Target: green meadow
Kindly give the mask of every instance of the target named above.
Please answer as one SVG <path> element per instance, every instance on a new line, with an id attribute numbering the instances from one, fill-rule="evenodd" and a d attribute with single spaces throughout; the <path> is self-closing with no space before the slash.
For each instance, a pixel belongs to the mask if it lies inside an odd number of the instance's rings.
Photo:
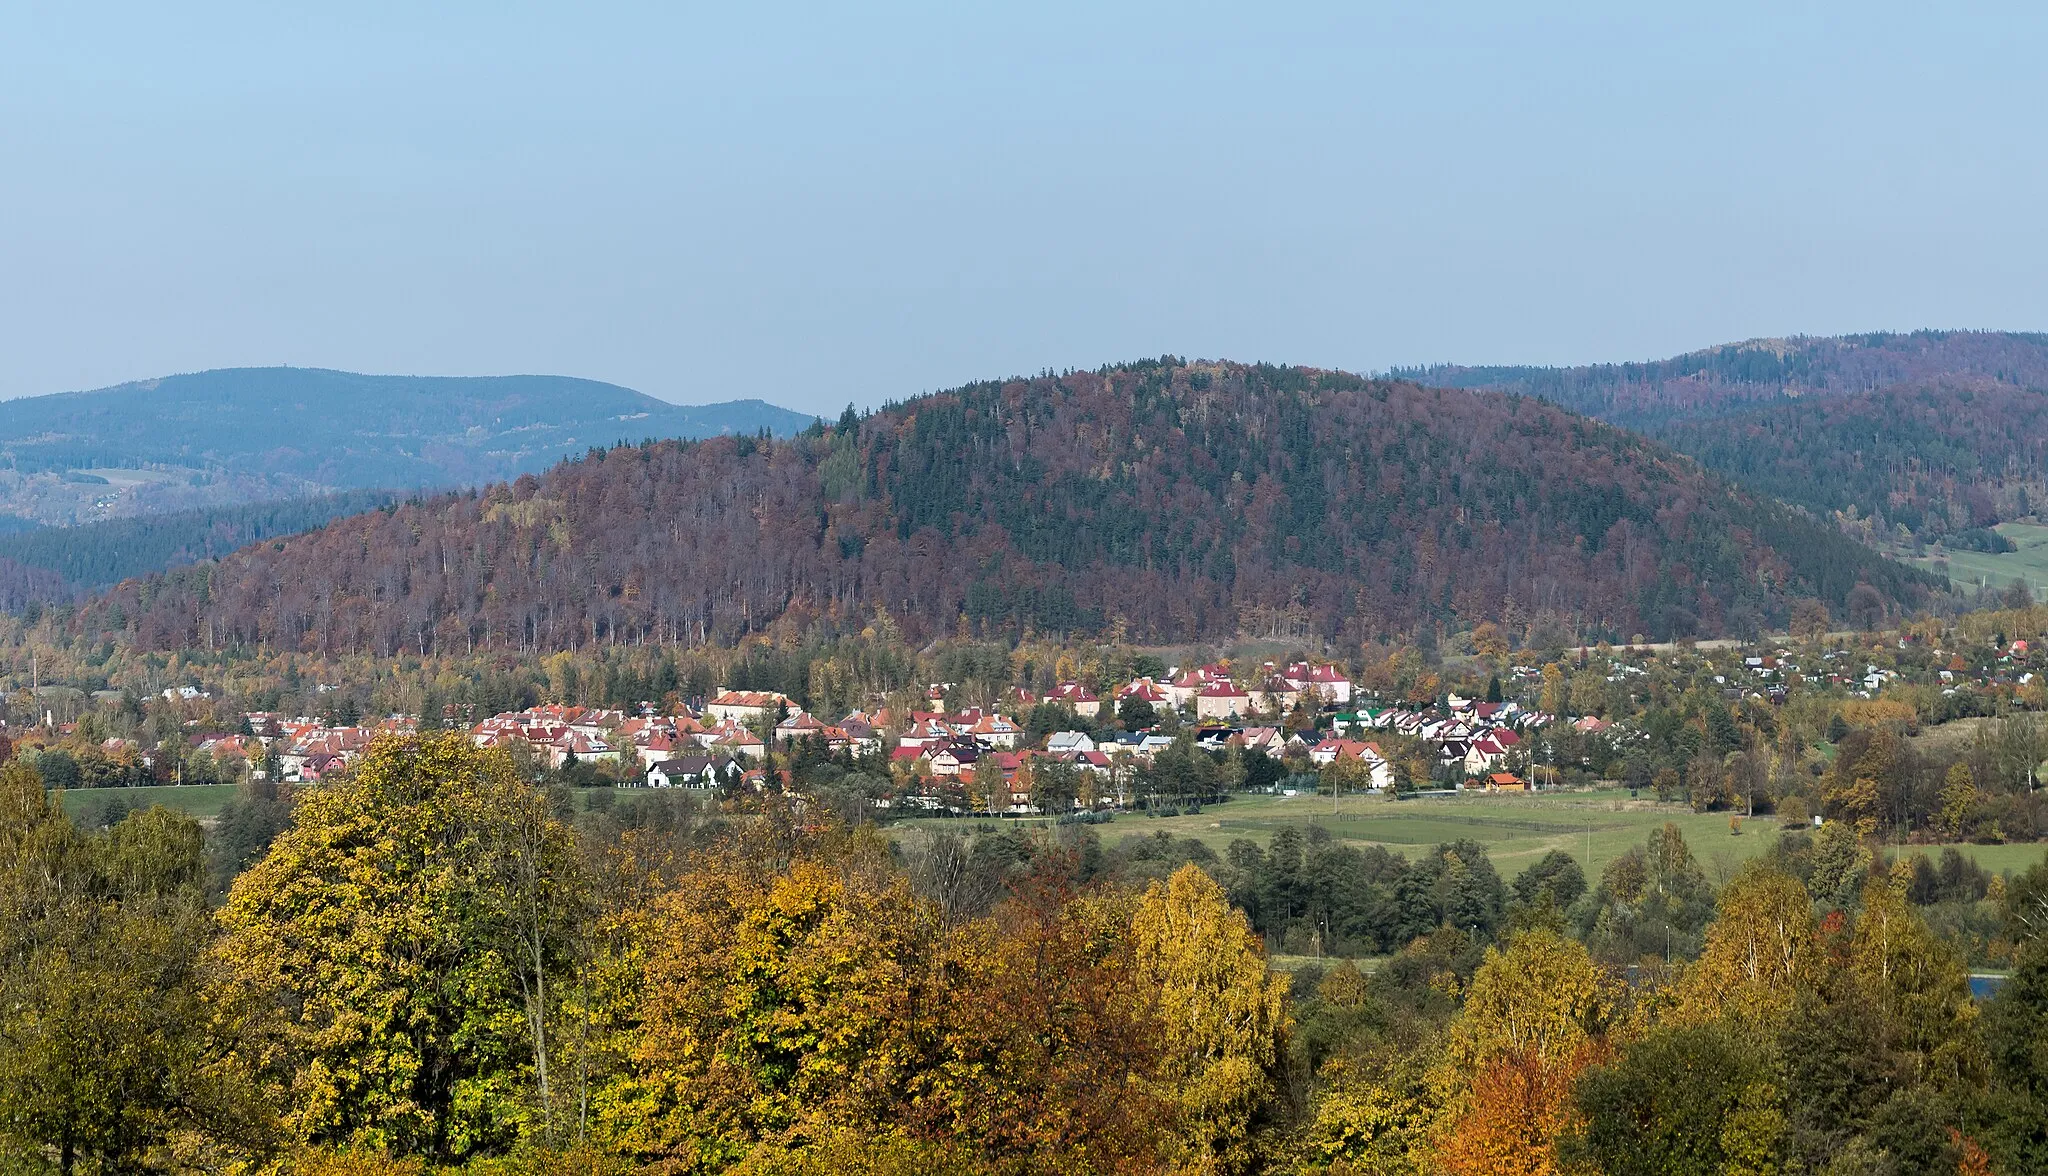
<path id="1" fill-rule="evenodd" d="M 1485 845 L 1502 875 L 1508 879 L 1552 850 L 1562 850 L 1579 859 L 1591 878 L 1668 821 L 1677 825 L 1710 877 L 1718 883 L 1733 875 L 1745 860 L 1767 851 L 1783 828 L 1775 818 L 1763 817 L 1732 822 L 1728 813 L 1697 814 L 1687 806 L 1631 799 L 1622 791 L 1525 795 L 1491 794 L 1395 801 L 1371 795 L 1344 798 L 1333 807 L 1330 797 L 1237 796 L 1195 814 L 1155 818 L 1126 813 L 1095 829 L 1106 843 L 1164 832 L 1200 840 L 1222 855 L 1230 842 L 1243 837 L 1263 845 L 1281 828 L 1322 828 L 1341 841 L 1378 846 L 1409 856 L 1446 841 L 1469 839 Z M 2022 871 L 2048 858 L 2048 844 L 1988 846 L 1956 846 L 1993 872 Z M 917 820 L 893 828 L 973 827 L 974 821 Z M 1938 854 L 1942 846 L 1913 846 L 1902 851 Z"/>
<path id="2" fill-rule="evenodd" d="M 2048 526 L 2005 522 L 1994 528 L 2015 544 L 2019 550 L 2010 553 L 1996 554 L 1968 551 L 1948 552 L 1948 572 L 1951 582 L 1962 587 L 1973 588 L 1982 583 L 1994 589 L 2002 588 L 2016 578 L 2024 579 L 2033 589 L 2038 598 L 2048 594 Z M 1910 561 L 1925 567 L 1933 567 L 1931 557 Z"/>
<path id="3" fill-rule="evenodd" d="M 171 785 L 124 788 L 74 789 L 61 793 L 63 808 L 72 816 L 104 813 L 109 802 L 119 798 L 132 812 L 160 804 L 187 812 L 202 820 L 217 817 L 225 805 L 237 795 L 239 785 Z"/>
<path id="4" fill-rule="evenodd" d="M 1783 827 L 1775 818 L 1761 817 L 1732 823 L 1727 813 L 1696 814 L 1687 806 L 1632 799 L 1619 792 L 1472 795 L 1397 801 L 1371 795 L 1347 796 L 1334 806 L 1328 797 L 1240 795 L 1195 814 L 1154 818 L 1130 812 L 1095 828 L 1106 844 L 1162 832 L 1198 839 L 1221 855 L 1232 840 L 1247 838 L 1264 846 L 1279 829 L 1323 828 L 1340 841 L 1379 846 L 1410 856 L 1444 842 L 1466 838 L 1485 845 L 1503 876 L 1510 878 L 1555 848 L 1574 855 L 1594 879 L 1605 866 L 1667 822 L 1676 823 L 1712 880 L 1723 882 L 1749 858 L 1767 851 Z M 101 813 L 116 796 L 134 810 L 161 803 L 210 820 L 238 791 L 234 785 L 75 790 L 63 794 L 64 809 L 74 815 Z M 1992 872 L 2020 872 L 2048 858 L 2048 843 L 1956 847 Z M 922 819 L 893 823 L 890 832 L 899 838 L 915 830 L 954 828 L 966 832 L 989 822 L 989 818 Z M 643 790 L 576 789 L 572 796 L 585 809 L 598 791 L 610 791 L 618 798 L 649 795 Z M 1911 846 L 1893 851 L 1938 854 L 1942 846 Z M 1019 824 L 1045 824 L 1043 818 L 1026 818 Z"/>

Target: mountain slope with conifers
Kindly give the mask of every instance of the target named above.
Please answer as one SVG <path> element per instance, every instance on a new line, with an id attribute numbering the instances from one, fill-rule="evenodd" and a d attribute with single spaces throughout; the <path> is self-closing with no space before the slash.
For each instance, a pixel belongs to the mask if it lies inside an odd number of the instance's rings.
<path id="1" fill-rule="evenodd" d="M 111 586 L 124 579 L 224 556 L 255 541 L 306 531 L 340 517 L 379 507 L 400 497 L 389 491 L 362 490 L 248 504 L 215 506 L 140 517 L 115 518 L 68 527 L 45 528 L 0 535 L 0 563 L 12 562 L 63 577 L 64 591 L 76 594 Z"/>
<path id="2" fill-rule="evenodd" d="M 2048 486 L 2048 393 L 1994 381 L 1951 379 L 1895 385 L 1843 397 L 1782 402 L 1713 420 L 1680 423 L 1663 430 L 1661 439 L 1749 488 L 1822 511 L 1836 511 L 1875 522 L 1877 535 L 1891 535 L 1900 527 L 1924 540 L 1953 542 L 1989 525 L 2034 515 Z"/>
<path id="3" fill-rule="evenodd" d="M 1982 527 L 2033 515 L 2048 483 L 2048 333 L 1921 331 L 1836 337 L 1751 340 L 1654 362 L 1564 368 L 1439 366 L 1398 373 L 1431 383 L 1532 395 L 1655 437 L 1751 489 L 1824 513 L 1839 512 L 1876 540 L 1899 539 L 1899 527 L 1923 542 L 1983 543 Z"/>
<path id="4" fill-rule="evenodd" d="M 911 636 L 1120 630 L 1135 640 L 1175 640 L 1254 633 L 1353 641 L 1505 617 L 1545 617 L 1583 637 L 1708 634 L 1780 621 L 1799 595 L 1869 612 L 1915 598 L 1937 583 L 1782 507 L 1735 489 L 1663 447 L 1536 400 L 1298 368 L 1168 360 L 967 386 L 772 441 L 747 436 L 617 447 L 510 484 L 372 511 L 294 538 L 257 544 L 216 563 L 127 583 L 82 612 L 73 623 L 151 648 L 260 646 L 327 653 L 566 648 L 611 642 L 729 641 L 782 624 L 868 626 L 882 613 Z"/>

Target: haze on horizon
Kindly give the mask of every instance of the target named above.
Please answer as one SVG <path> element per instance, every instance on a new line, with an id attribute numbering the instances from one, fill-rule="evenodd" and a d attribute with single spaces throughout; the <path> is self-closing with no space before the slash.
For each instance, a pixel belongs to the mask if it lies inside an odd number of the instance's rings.
<path id="1" fill-rule="evenodd" d="M 2048 329 L 2048 152 L 2042 149 L 2048 9 L 2026 5 L 1720 5 L 1705 13 L 1586 3 L 1567 16 L 1490 2 L 1419 7 L 1021 4 L 1002 14 L 953 6 L 486 5 L 364 3 L 316 15 L 255 4 L 8 6 L 0 23 L 0 397 L 56 392 L 213 367 L 284 364 L 412 374 L 554 373 L 607 380 L 684 403 L 755 397 L 817 413 L 993 376 L 1170 353 L 1372 370 L 1438 361 L 1567 363 L 1657 357 L 1751 336 L 1926 327 Z"/>

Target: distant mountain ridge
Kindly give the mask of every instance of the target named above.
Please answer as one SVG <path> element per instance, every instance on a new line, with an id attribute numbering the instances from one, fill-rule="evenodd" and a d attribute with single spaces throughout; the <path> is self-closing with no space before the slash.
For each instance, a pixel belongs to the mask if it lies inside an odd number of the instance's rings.
<path id="1" fill-rule="evenodd" d="M 314 368 L 232 368 L 178 375 L 93 390 L 0 401 L 0 510 L 51 523 L 288 497 L 336 490 L 448 487 L 502 480 L 547 468 L 567 456 L 624 441 L 767 432 L 783 436 L 810 425 L 815 418 L 752 399 L 679 406 L 617 385 L 562 376 L 429 377 L 368 375 Z"/>
<path id="2" fill-rule="evenodd" d="M 1996 523 L 2031 517 L 2048 501 L 2048 393 L 1989 379 L 1947 378 L 1898 384 L 1845 396 L 1783 401 L 1712 419 L 1675 423 L 1660 431 L 1660 438 L 1745 486 L 1806 507 L 1872 522 L 1871 539 L 1899 539 L 1898 528 L 1926 542 L 1940 541 Z"/>
<path id="3" fill-rule="evenodd" d="M 1666 425 L 1724 415 L 1778 401 L 1851 395 L 1898 384 L 1956 377 L 1993 381 L 2017 387 L 2048 388 L 2048 333 L 1946 330 L 1754 340 L 1712 347 L 1663 360 L 1568 367 L 1435 365 L 1395 369 L 1390 376 L 1426 384 L 1534 395 L 1585 415 L 1655 435 Z"/>

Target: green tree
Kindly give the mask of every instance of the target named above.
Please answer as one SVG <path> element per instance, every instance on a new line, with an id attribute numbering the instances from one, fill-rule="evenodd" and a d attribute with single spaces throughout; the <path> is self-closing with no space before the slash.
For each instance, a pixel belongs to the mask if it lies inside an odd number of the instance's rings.
<path id="1" fill-rule="evenodd" d="M 1741 747 L 1741 734 L 1733 716 L 1725 705 L 1717 703 L 1707 709 L 1706 715 L 1707 751 L 1718 758 Z"/>
<path id="2" fill-rule="evenodd" d="M 1560 850 L 1552 850 L 1516 877 L 1513 887 L 1517 901 L 1527 905 L 1551 905 L 1560 910 L 1570 907 L 1586 891 L 1586 880 L 1582 869 L 1576 858 Z"/>
<path id="3" fill-rule="evenodd" d="M 1816 901 L 1842 909 L 1852 907 L 1871 866 L 1872 856 L 1853 827 L 1844 821 L 1829 821 L 1813 834 L 1812 870 L 1807 885 Z"/>
<path id="4" fill-rule="evenodd" d="M 1563 1150 L 1570 1157 L 1584 1161 L 1607 1176 L 1730 1176 L 1775 1173 L 1784 1120 L 1767 1058 L 1734 1029 L 1720 1024 L 1664 1027 L 1628 1047 L 1613 1064 L 1588 1071 L 1580 1080 L 1575 1097 L 1584 1125 Z"/>
<path id="5" fill-rule="evenodd" d="M 298 1140 L 454 1160 L 502 1151 L 528 1137 L 545 1138 L 549 1122 L 547 1006 L 574 922 L 575 878 L 567 831 L 549 816 L 546 798 L 518 778 L 510 759 L 455 734 L 379 740 L 346 778 L 308 794 L 267 856 L 236 880 L 220 915 L 215 1001 L 234 1014 L 245 1052 L 265 1062 L 264 1088 Z"/>
<path id="6" fill-rule="evenodd" d="M 203 895 L 200 828 L 190 817 L 158 807 L 136 814 L 101 835 L 81 835 L 47 797 L 36 773 L 17 761 L 0 768 L 0 1170 L 122 1172 L 168 1167 L 174 1143 L 202 1130 L 223 1145 L 261 1150 L 262 1110 L 239 1096 L 243 1085 L 232 1064 L 209 1051 L 197 976 L 210 925 Z"/>
<path id="7" fill-rule="evenodd" d="M 1128 696 L 1118 701 L 1115 708 L 1116 718 L 1126 731 L 1134 732 L 1150 727 L 1156 723 L 1158 718 L 1156 710 L 1152 703 L 1142 698 L 1134 696 Z"/>
<path id="8" fill-rule="evenodd" d="M 1983 1142 L 2002 1172 L 2048 1171 L 2048 940 L 2037 939 L 2027 945 L 2011 977 L 1983 1007 L 1982 1032 L 1991 1065 L 1991 1087 L 1982 1112 L 1987 1122 Z"/>

